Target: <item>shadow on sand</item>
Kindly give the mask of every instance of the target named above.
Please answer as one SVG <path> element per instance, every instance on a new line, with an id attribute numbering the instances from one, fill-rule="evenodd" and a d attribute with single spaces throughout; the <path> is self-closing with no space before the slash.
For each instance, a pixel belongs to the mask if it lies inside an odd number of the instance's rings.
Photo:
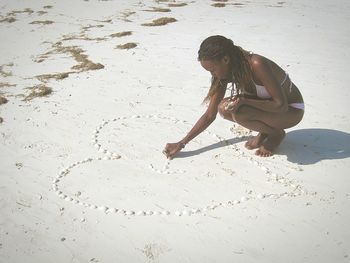
<path id="1" fill-rule="evenodd" d="M 301 164 L 314 164 L 322 160 L 342 159 L 350 157 L 350 134 L 336 130 L 324 129 L 301 129 L 288 132 L 284 141 L 280 146 L 276 154 L 278 154 L 287 156 L 288 161 Z"/>
<path id="2" fill-rule="evenodd" d="M 240 142 L 245 139 L 247 139 L 247 137 L 239 137 L 230 139 L 220 142 L 218 142 L 201 148 L 191 151 L 187 151 L 185 150 L 178 153 L 175 158 L 186 158 L 192 156 L 201 154 L 201 153 L 216 149 L 218 148 L 225 147 L 231 144 L 235 144 Z"/>
<path id="3" fill-rule="evenodd" d="M 336 130 L 324 129 L 301 129 L 288 132 L 286 137 L 276 152 L 276 155 L 286 155 L 289 162 L 307 165 L 310 164 L 314 164 L 322 160 L 342 159 L 350 157 L 350 134 Z M 184 151 L 179 153 L 175 158 L 184 158 L 200 154 L 207 151 L 227 146 L 227 143 L 223 142 L 219 142 L 191 151 Z M 247 139 L 247 138 L 240 137 L 238 138 L 233 138 L 226 141 L 230 144 L 235 144 Z M 254 154 L 253 150 L 251 154 Z"/>

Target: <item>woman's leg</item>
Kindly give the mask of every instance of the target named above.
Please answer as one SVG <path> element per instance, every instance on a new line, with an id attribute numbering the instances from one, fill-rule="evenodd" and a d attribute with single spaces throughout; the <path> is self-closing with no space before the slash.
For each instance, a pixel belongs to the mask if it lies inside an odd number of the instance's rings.
<path id="1" fill-rule="evenodd" d="M 223 99 L 219 105 L 218 109 L 221 116 L 225 119 L 230 121 L 237 122 L 234 117 L 231 111 L 227 110 L 226 109 L 227 104 L 229 103 L 231 98 L 229 97 Z M 246 142 L 245 147 L 249 149 L 256 149 L 260 147 L 262 143 L 267 137 L 267 133 L 258 132 L 260 133 L 256 136 L 250 139 Z M 262 124 L 262 127 L 258 127 L 248 128 L 255 131 L 257 130 L 261 130 L 261 128 L 269 128 L 263 126 L 267 126 L 263 123 L 257 123 L 257 125 L 261 126 Z M 271 128 L 270 127 L 269 132 L 271 132 Z M 238 122 L 240 124 L 243 126 L 242 124 Z M 247 128 L 249 127 L 244 126 Z"/>
<path id="2" fill-rule="evenodd" d="M 275 113 L 262 111 L 252 107 L 244 105 L 239 108 L 234 114 L 231 112 L 224 109 L 220 103 L 219 108 L 220 114 L 226 119 L 234 121 L 247 128 L 259 132 L 258 136 L 247 142 L 246 146 L 251 149 L 254 148 L 259 148 L 256 152 L 257 155 L 264 156 L 271 156 L 273 151 L 282 141 L 285 135 L 284 129 L 292 127 L 299 123 L 303 117 L 304 111 L 290 107 L 287 112 Z"/>

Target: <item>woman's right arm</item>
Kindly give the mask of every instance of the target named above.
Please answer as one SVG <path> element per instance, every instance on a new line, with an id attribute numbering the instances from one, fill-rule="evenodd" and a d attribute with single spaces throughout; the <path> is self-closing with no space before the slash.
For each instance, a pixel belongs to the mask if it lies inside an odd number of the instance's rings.
<path id="1" fill-rule="evenodd" d="M 206 111 L 200 118 L 189 132 L 183 139 L 176 143 L 168 143 L 165 148 L 164 152 L 168 158 L 173 158 L 175 154 L 181 150 L 185 145 L 202 132 L 214 121 L 216 117 L 218 112 L 218 108 L 219 104 L 224 97 L 226 88 L 218 89 L 218 92 L 211 97 L 209 105 Z"/>

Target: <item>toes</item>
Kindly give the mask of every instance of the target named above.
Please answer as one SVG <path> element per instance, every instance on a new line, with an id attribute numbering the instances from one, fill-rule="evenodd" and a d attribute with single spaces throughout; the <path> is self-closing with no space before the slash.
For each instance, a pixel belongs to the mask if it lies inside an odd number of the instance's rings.
<path id="1" fill-rule="evenodd" d="M 269 157 L 273 155 L 273 153 L 269 151 L 262 147 L 260 147 L 255 153 L 255 155 L 262 157 Z"/>

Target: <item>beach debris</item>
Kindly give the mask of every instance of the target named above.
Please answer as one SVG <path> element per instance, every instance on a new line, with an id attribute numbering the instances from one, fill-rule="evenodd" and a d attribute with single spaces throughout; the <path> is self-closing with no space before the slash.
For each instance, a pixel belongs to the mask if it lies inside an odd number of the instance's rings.
<path id="1" fill-rule="evenodd" d="M 81 28 L 82 32 L 83 33 L 87 31 L 92 28 L 101 28 L 105 26 L 101 24 L 97 25 L 91 25 L 85 26 Z"/>
<path id="2" fill-rule="evenodd" d="M 1 116 L 0 119 L 0 124 L 3 123 L 4 120 Z"/>
<path id="3" fill-rule="evenodd" d="M 217 7 L 224 7 L 227 5 L 224 3 L 215 3 L 210 6 Z"/>
<path id="4" fill-rule="evenodd" d="M 5 64 L 0 66 L 0 75 L 3 77 L 7 77 L 12 76 L 12 72 L 10 71 L 5 71 L 4 68 L 7 67 L 12 67 L 14 65 L 11 61 L 11 63 Z"/>
<path id="5" fill-rule="evenodd" d="M 17 21 L 16 16 L 17 14 L 26 13 L 31 14 L 35 12 L 31 9 L 29 8 L 27 8 L 23 10 L 18 10 L 17 12 L 17 10 L 7 13 L 6 17 L 0 20 L 0 23 L 6 22 L 7 23 L 12 23 L 16 21 Z"/>
<path id="6" fill-rule="evenodd" d="M 44 85 L 43 84 L 39 84 L 32 87 L 26 88 L 32 91 L 31 92 L 31 93 L 24 98 L 24 101 L 29 101 L 35 98 L 39 97 L 43 97 L 48 95 L 52 93 L 52 89 L 51 88 Z"/>
<path id="7" fill-rule="evenodd" d="M 174 18 L 170 17 L 163 17 L 161 18 L 153 20 L 151 23 L 145 23 L 141 25 L 143 26 L 161 26 L 165 25 L 169 23 L 172 23 L 178 21 Z"/>
<path id="8" fill-rule="evenodd" d="M 9 101 L 5 98 L 6 97 L 1 96 L 0 97 L 0 105 L 5 104 Z"/>
<path id="9" fill-rule="evenodd" d="M 19 169 L 21 169 L 23 167 L 23 163 L 17 162 L 16 161 L 15 166 Z"/>
<path id="10" fill-rule="evenodd" d="M 187 3 L 169 3 L 168 6 L 171 7 L 182 7 L 187 5 Z"/>
<path id="11" fill-rule="evenodd" d="M 151 7 L 153 9 L 148 9 L 142 11 L 151 12 L 171 12 L 171 9 L 167 8 Z"/>
<path id="12" fill-rule="evenodd" d="M 70 76 L 68 75 L 75 72 L 64 72 L 62 73 L 46 74 L 38 75 L 34 77 L 36 78 L 42 82 L 46 83 L 47 82 L 51 79 L 60 80 L 64 79 Z"/>
<path id="13" fill-rule="evenodd" d="M 122 15 L 122 20 L 126 22 L 132 22 L 132 21 L 128 19 L 131 15 L 135 14 L 137 12 L 131 11 L 126 11 L 121 13 Z"/>
<path id="14" fill-rule="evenodd" d="M 49 12 L 43 11 L 37 11 L 37 14 L 40 16 L 48 13 Z"/>
<path id="15" fill-rule="evenodd" d="M 11 12 L 7 13 L 7 15 L 14 15 L 24 13 L 31 14 L 35 12 L 33 10 L 29 8 L 25 8 L 24 10 L 15 10 Z"/>
<path id="16" fill-rule="evenodd" d="M 104 68 L 103 64 L 97 63 L 93 63 L 93 62 L 89 60 L 87 55 L 85 55 L 83 50 L 75 46 L 64 46 L 59 42 L 60 43 L 56 43 L 55 47 L 56 47 L 55 51 L 58 53 L 67 53 L 71 55 L 79 64 L 72 67 L 72 69 L 75 69 L 81 71 L 95 70 Z"/>
<path id="17" fill-rule="evenodd" d="M 110 35 L 110 37 L 119 37 L 117 38 L 122 37 L 132 35 L 132 31 L 125 31 L 116 33 Z"/>
<path id="18" fill-rule="evenodd" d="M 121 49 L 131 49 L 136 47 L 137 45 L 136 43 L 130 42 L 131 43 L 122 44 L 117 46 L 116 48 Z"/>
<path id="19" fill-rule="evenodd" d="M 59 240 L 63 242 L 67 239 L 64 237 L 63 237 Z"/>
<path id="20" fill-rule="evenodd" d="M 18 20 L 15 19 L 17 18 L 15 18 L 11 16 L 12 17 L 6 17 L 0 20 L 0 23 L 4 23 L 4 22 L 8 23 L 12 23 Z"/>
<path id="21" fill-rule="evenodd" d="M 30 23 L 28 24 L 33 24 L 36 25 L 34 24 L 47 25 L 52 24 L 55 22 L 50 20 L 49 20 L 46 20 L 42 21 L 33 21 Z"/>

